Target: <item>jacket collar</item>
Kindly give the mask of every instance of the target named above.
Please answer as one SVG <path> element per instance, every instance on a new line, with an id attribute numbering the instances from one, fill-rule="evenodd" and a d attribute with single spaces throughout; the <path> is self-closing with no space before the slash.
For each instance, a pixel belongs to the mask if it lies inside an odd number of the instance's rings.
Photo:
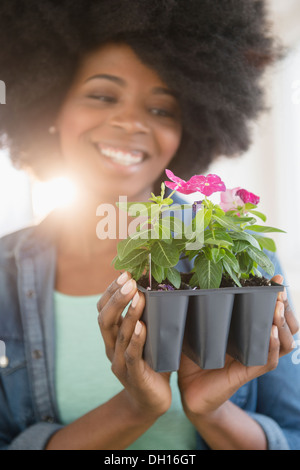
<path id="1" fill-rule="evenodd" d="M 57 209 L 53 211 L 37 225 L 33 226 L 21 231 L 21 235 L 19 238 L 15 247 L 15 254 L 16 258 L 33 256 L 50 247 L 55 245 L 58 237 L 63 216 L 63 212 Z"/>

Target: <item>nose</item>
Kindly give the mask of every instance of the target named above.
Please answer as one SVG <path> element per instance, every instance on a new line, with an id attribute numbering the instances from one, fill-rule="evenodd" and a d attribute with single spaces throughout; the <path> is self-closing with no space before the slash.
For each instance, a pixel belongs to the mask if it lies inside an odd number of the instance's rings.
<path id="1" fill-rule="evenodd" d="M 146 117 L 141 110 L 133 109 L 133 107 L 125 107 L 125 106 L 121 109 L 117 110 L 111 118 L 110 123 L 113 127 L 116 127 L 122 129 L 128 133 L 132 133 L 133 134 L 138 133 L 149 134 L 149 127 L 146 121 Z"/>

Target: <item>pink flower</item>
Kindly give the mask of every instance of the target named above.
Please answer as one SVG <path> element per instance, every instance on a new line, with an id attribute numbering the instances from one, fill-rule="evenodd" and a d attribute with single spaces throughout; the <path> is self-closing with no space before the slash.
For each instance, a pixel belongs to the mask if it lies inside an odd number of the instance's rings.
<path id="1" fill-rule="evenodd" d="M 206 177 L 202 175 L 197 175 L 193 176 L 190 180 L 186 181 L 179 178 L 173 174 L 170 170 L 165 170 L 168 177 L 174 183 L 167 182 L 166 180 L 165 184 L 168 188 L 172 189 L 184 194 L 191 194 L 195 192 L 200 192 L 206 196 L 209 196 L 215 192 L 220 191 L 226 191 L 225 185 L 220 178 L 216 175 L 210 174 Z"/>
<path id="2" fill-rule="evenodd" d="M 214 193 L 219 191 L 223 192 L 226 191 L 226 188 L 220 177 L 214 174 L 210 174 L 206 177 L 202 175 L 196 175 L 192 177 L 189 181 L 189 182 L 192 186 L 196 188 L 196 191 L 200 192 L 206 196 L 209 196 Z"/>
<path id="3" fill-rule="evenodd" d="M 242 199 L 243 203 L 250 203 L 256 205 L 259 203 L 260 199 L 260 197 L 244 189 L 239 189 L 236 194 L 236 195 Z"/>
<path id="4" fill-rule="evenodd" d="M 165 170 L 167 177 L 174 183 L 168 182 L 170 181 L 165 181 L 165 185 L 170 189 L 178 191 L 179 193 L 186 194 L 186 195 L 191 194 L 197 191 L 197 190 L 192 187 L 191 187 L 190 183 L 174 175 L 173 172 L 167 169 L 166 172 Z"/>
<path id="5" fill-rule="evenodd" d="M 232 189 L 228 189 L 220 195 L 220 206 L 222 210 L 226 212 L 228 211 L 237 209 L 237 207 L 245 205 L 240 197 L 236 195 L 237 191 L 241 189 L 242 188 L 238 187 Z"/>
<path id="6" fill-rule="evenodd" d="M 235 210 L 239 207 L 243 207 L 247 203 L 251 203 L 257 205 L 259 202 L 260 198 L 252 193 L 249 192 L 239 187 L 235 188 L 229 189 L 224 193 L 220 196 L 221 203 L 220 201 L 220 207 L 226 212 L 231 210 Z"/>

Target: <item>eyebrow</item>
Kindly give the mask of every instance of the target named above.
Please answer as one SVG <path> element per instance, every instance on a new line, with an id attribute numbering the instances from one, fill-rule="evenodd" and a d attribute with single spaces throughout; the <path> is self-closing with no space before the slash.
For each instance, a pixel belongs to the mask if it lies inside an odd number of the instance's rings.
<path id="1" fill-rule="evenodd" d="M 108 80 L 113 82 L 123 87 L 127 86 L 126 85 L 126 81 L 120 77 L 108 74 L 98 74 L 89 78 L 84 82 L 87 83 L 93 80 L 102 79 Z M 154 87 L 152 91 L 153 91 L 154 94 L 163 94 L 172 96 L 176 98 L 177 100 L 178 96 L 177 93 L 167 88 L 163 87 Z"/>

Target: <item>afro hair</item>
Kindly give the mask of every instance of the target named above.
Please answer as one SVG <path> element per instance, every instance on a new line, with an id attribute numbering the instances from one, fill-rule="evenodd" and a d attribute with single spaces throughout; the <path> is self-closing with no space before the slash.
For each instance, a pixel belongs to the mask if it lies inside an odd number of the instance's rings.
<path id="1" fill-rule="evenodd" d="M 178 95 L 183 115 L 183 136 L 181 145 L 169 168 L 182 177 L 190 177 L 192 173 L 205 171 L 214 158 L 220 155 L 231 156 L 247 151 L 251 142 L 251 123 L 265 107 L 262 80 L 265 69 L 279 57 L 278 49 L 269 30 L 265 1 L 260 0 L 77 0 L 1 0 L 0 7 L 0 79 L 6 83 L 6 105 L 0 105 L 0 146 L 9 148 L 11 159 L 19 167 L 30 166 L 41 179 L 59 164 L 53 138 L 47 130 L 53 123 L 76 72 L 79 63 L 84 55 L 109 41 L 122 41 L 130 45 L 142 61 L 156 70 L 161 77 Z"/>

